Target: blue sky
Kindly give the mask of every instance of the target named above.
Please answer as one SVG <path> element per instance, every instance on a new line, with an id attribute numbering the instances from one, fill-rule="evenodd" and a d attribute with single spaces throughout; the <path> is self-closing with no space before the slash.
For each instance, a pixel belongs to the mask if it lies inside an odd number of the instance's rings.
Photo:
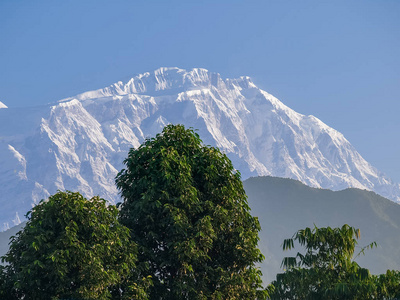
<path id="1" fill-rule="evenodd" d="M 1 0 L 0 5 L 0 100 L 9 107 L 30 106 L 51 102 L 89 90 L 100 88 L 133 75 L 165 66 L 176 66 L 182 68 L 202 67 L 219 73 L 224 77 L 250 76 L 257 85 L 279 98 L 285 104 L 303 114 L 312 114 L 342 133 L 368 161 L 400 183 L 400 0 L 333 0 L 219 1 L 193 1 L 71 0 L 65 1 L 45 0 Z"/>

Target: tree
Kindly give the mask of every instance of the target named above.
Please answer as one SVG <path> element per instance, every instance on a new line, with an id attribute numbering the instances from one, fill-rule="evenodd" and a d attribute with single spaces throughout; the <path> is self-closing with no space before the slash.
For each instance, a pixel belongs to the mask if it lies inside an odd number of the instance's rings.
<path id="1" fill-rule="evenodd" d="M 47 200 L 42 201 L 27 214 L 28 221 L 24 228 L 11 239 L 9 252 L 1 260 L 7 263 L 1 270 L 0 293 L 0 299 L 22 299 L 26 300 L 45 299 L 109 299 L 111 295 L 111 289 L 118 290 L 119 285 L 123 283 L 127 284 L 128 276 L 134 268 L 136 259 L 136 246 L 130 241 L 129 230 L 117 221 L 118 211 L 116 207 L 112 205 L 107 206 L 105 200 L 95 197 L 88 200 L 78 193 L 66 192 L 58 192 Z M 141 294 L 140 285 L 130 284 L 133 293 Z"/>
<path id="2" fill-rule="evenodd" d="M 283 267 L 287 269 L 283 274 L 278 274 L 276 280 L 271 284 L 275 287 L 275 291 L 271 295 L 271 299 L 376 299 L 377 291 L 376 278 L 370 274 L 368 270 L 359 266 L 353 259 L 353 257 L 360 233 L 359 229 L 345 225 L 340 228 L 316 228 L 312 229 L 308 228 L 298 231 L 292 238 L 284 240 L 283 245 L 283 250 L 289 250 L 294 248 L 294 243 L 296 242 L 305 247 L 305 254 L 297 253 L 296 257 L 285 257 L 282 263 Z M 360 254 L 366 249 L 377 245 L 374 242 L 369 245 L 361 249 Z"/>
<path id="3" fill-rule="evenodd" d="M 383 274 L 376 276 L 376 281 L 377 285 L 378 297 L 375 299 L 383 299 L 387 300 L 392 299 L 400 299 L 400 271 L 390 270 L 386 270 L 388 271 L 384 274 Z"/>
<path id="4" fill-rule="evenodd" d="M 144 276 L 152 275 L 153 285 L 149 295 L 151 299 L 264 299 L 266 294 L 261 285 L 261 272 L 254 266 L 264 258 L 257 247 L 260 226 L 257 218 L 251 216 L 239 172 L 235 171 L 230 160 L 216 148 L 204 146 L 198 135 L 192 129 L 186 129 L 181 125 L 169 125 L 154 138 L 148 139 L 137 149 L 131 149 L 125 162 L 126 168 L 117 175 L 116 182 L 123 199 L 120 210 L 121 222 L 131 229 L 132 240 L 138 245 L 138 260 L 144 264 L 137 265 Z"/>

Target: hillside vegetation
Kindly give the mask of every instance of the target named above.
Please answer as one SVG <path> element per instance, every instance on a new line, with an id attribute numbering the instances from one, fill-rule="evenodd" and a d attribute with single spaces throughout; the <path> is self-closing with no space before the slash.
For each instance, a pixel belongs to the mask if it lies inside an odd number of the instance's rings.
<path id="1" fill-rule="evenodd" d="M 360 248 L 375 241 L 379 247 L 365 252 L 365 256 L 359 256 L 356 260 L 360 265 L 368 269 L 374 274 L 385 273 L 387 269 L 400 269 L 400 205 L 395 203 L 372 192 L 356 189 L 349 189 L 334 192 L 326 189 L 318 189 L 309 187 L 296 180 L 273 177 L 255 177 L 244 181 L 244 186 L 253 215 L 258 216 L 261 225 L 260 240 L 259 246 L 266 258 L 261 267 L 265 284 L 275 279 L 276 274 L 283 271 L 280 267 L 283 258 L 291 253 L 281 251 L 283 240 L 291 237 L 298 229 L 308 227 L 340 227 L 345 223 L 361 230 Z"/>
<path id="2" fill-rule="evenodd" d="M 244 187 L 248 196 L 248 200 L 253 215 L 258 216 L 261 226 L 259 246 L 266 258 L 261 267 L 265 284 L 275 279 L 276 274 L 283 271 L 280 267 L 282 260 L 288 253 L 282 251 L 282 244 L 283 240 L 290 237 L 300 228 L 319 226 L 339 227 L 345 224 L 361 229 L 361 238 L 359 242 L 360 247 L 375 241 L 379 246 L 366 252 L 365 256 L 359 256 L 356 261 L 364 267 L 368 268 L 373 274 L 385 273 L 387 269 L 400 269 L 400 206 L 395 203 L 372 192 L 356 189 L 350 189 L 334 192 L 330 190 L 311 188 L 295 180 L 268 176 L 266 177 L 254 177 L 244 181 Z M 4 255 L 8 249 L 9 238 L 21 229 L 25 222 L 4 232 L 0 232 L 0 256 Z"/>

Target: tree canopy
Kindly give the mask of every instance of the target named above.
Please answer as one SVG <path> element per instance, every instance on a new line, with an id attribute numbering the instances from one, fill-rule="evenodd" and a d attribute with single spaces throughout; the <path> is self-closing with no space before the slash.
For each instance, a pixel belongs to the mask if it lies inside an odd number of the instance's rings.
<path id="1" fill-rule="evenodd" d="M 285 257 L 282 264 L 286 271 L 277 275 L 277 279 L 272 283 L 276 290 L 271 294 L 271 299 L 376 299 L 376 278 L 371 275 L 368 270 L 359 266 L 353 259 L 358 239 L 361 231 L 344 224 L 341 228 L 306 228 L 298 231 L 292 238 L 284 240 L 283 245 L 283 250 L 288 250 L 294 248 L 295 241 L 305 248 L 305 254 L 298 252 L 296 257 Z M 363 253 L 365 249 L 370 248 L 377 245 L 374 242 L 369 245 L 361 249 L 359 253 Z"/>
<path id="2" fill-rule="evenodd" d="M 139 269 L 143 277 L 151 275 L 154 283 L 149 295 L 151 299 L 264 299 L 266 294 L 261 285 L 261 273 L 255 265 L 264 258 L 257 247 L 260 226 L 257 218 L 251 216 L 250 211 L 240 177 L 240 173 L 234 169 L 230 160 L 216 148 L 204 146 L 197 133 L 180 125 L 169 125 L 154 138 L 148 139 L 137 149 L 131 149 L 124 163 L 126 167 L 117 175 L 116 182 L 123 199 L 120 210 L 121 222 L 131 229 L 132 239 L 138 246 Z"/>
<path id="3" fill-rule="evenodd" d="M 66 192 L 58 192 L 47 200 L 42 201 L 27 214 L 28 221 L 24 228 L 12 238 L 9 251 L 2 259 L 6 264 L 0 271 L 0 299 L 22 299 L 26 300 L 47 299 L 110 299 L 113 288 L 120 297 L 119 285 L 126 282 L 131 271 L 135 267 L 136 255 L 136 246 L 130 241 L 129 230 L 118 222 L 117 218 L 118 212 L 117 208 L 111 205 L 107 206 L 105 200 L 95 197 L 88 200 L 78 193 Z M 139 287 L 132 282 L 132 293 L 140 294 Z"/>
<path id="4" fill-rule="evenodd" d="M 154 138 L 148 139 L 137 149 L 131 149 L 124 163 L 126 167 L 116 176 L 116 183 L 123 199 L 119 209 L 96 196 L 88 200 L 78 193 L 58 192 L 47 200 L 43 200 L 27 214 L 28 221 L 24 228 L 11 239 L 9 252 L 1 258 L 6 264 L 0 267 L 0 298 L 5 300 L 68 299 L 111 299 L 115 300 L 140 299 L 172 300 L 189 299 L 319 299 L 400 299 L 400 271 L 389 271 L 385 274 L 373 275 L 354 261 L 360 231 L 348 225 L 337 228 L 307 228 L 299 230 L 290 238 L 283 241 L 283 250 L 290 250 L 299 245 L 305 249 L 304 253 L 298 252 L 296 256 L 284 258 L 282 265 L 285 269 L 267 289 L 262 288 L 261 272 L 255 265 L 265 259 L 257 247 L 260 225 L 257 219 L 251 215 L 239 173 L 228 158 L 216 148 L 205 146 L 195 132 L 180 125 L 169 125 Z M 377 244 L 372 243 L 358 251 L 360 255 Z"/>

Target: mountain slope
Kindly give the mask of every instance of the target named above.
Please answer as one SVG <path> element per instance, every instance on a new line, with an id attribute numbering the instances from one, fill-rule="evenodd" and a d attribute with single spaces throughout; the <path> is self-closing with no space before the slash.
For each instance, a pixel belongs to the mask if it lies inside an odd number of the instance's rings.
<path id="1" fill-rule="evenodd" d="M 283 257 L 295 255 L 297 251 L 302 251 L 301 247 L 296 247 L 294 252 L 283 252 L 281 246 L 284 239 L 292 236 L 297 230 L 314 226 L 323 227 L 328 226 L 337 227 L 347 224 L 361 229 L 361 238 L 358 243 L 360 247 L 376 241 L 379 247 L 366 251 L 365 256 L 360 256 L 356 260 L 360 265 L 369 269 L 374 274 L 382 274 L 388 269 L 400 270 L 400 241 L 398 237 L 400 233 L 400 205 L 386 199 L 374 193 L 357 189 L 348 189 L 334 192 L 330 190 L 312 188 L 294 180 L 267 176 L 250 178 L 243 182 L 250 206 L 252 215 L 258 216 L 262 229 L 259 235 L 260 239 L 259 246 L 266 258 L 261 267 L 263 273 L 264 283 L 268 283 L 275 279 L 277 273 L 282 272 L 280 265 Z M 8 249 L 9 238 L 22 228 L 22 224 L 0 233 L 0 256 L 4 255 Z"/>
<path id="2" fill-rule="evenodd" d="M 247 76 L 236 79 L 222 79 L 219 74 L 202 69 L 183 70 L 176 68 L 162 68 L 136 76 L 126 82 L 118 82 L 103 89 L 87 92 L 50 105 L 23 109 L 4 108 L 0 110 L 0 180 L 0 203 L 6 208 L 0 212 L 0 221 L 4 229 L 19 222 L 25 212 L 35 203 L 60 189 L 79 190 L 87 197 L 97 194 L 113 202 L 120 201 L 114 183 L 114 177 L 123 166 L 122 162 L 130 147 L 138 147 L 146 138 L 155 136 L 167 123 L 180 123 L 197 129 L 204 143 L 219 147 L 228 155 L 244 179 L 258 175 L 270 175 L 293 178 L 315 187 L 342 189 L 350 186 L 372 190 L 395 201 L 400 200 L 400 187 L 365 161 L 342 135 L 313 116 L 304 116 L 290 109 L 273 96 L 255 86 Z"/>
<path id="3" fill-rule="evenodd" d="M 369 269 L 373 274 L 380 274 L 385 273 L 387 269 L 393 269 L 400 270 L 400 216 L 400 205 L 371 192 L 357 189 L 348 189 L 339 191 L 311 188 L 295 180 L 272 177 L 255 177 L 243 182 L 251 209 L 251 214 L 258 216 L 262 228 L 259 246 L 266 258 L 261 267 L 265 282 L 270 282 L 276 278 L 276 274 L 283 271 L 280 267 L 282 260 L 285 256 L 295 256 L 297 252 L 305 252 L 301 247 L 295 245 L 295 251 L 289 252 L 282 252 L 282 243 L 284 239 L 292 237 L 297 230 L 307 227 L 340 227 L 345 224 L 361 229 L 361 235 L 358 250 L 374 241 L 378 243 L 378 247 L 365 252 L 365 256 L 359 256 L 356 260 L 361 266 Z"/>

